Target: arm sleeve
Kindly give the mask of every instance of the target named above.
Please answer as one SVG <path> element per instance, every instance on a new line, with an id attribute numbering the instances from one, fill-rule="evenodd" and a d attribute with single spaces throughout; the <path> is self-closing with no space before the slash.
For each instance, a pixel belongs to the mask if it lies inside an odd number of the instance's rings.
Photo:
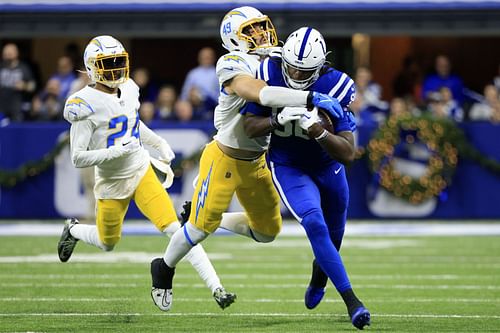
<path id="1" fill-rule="evenodd" d="M 260 104 L 271 107 L 282 107 L 289 106 L 296 107 L 307 106 L 309 91 L 303 91 L 295 90 L 283 87 L 273 86 L 266 86 L 261 89 L 259 95 Z"/>
<path id="2" fill-rule="evenodd" d="M 73 121 L 70 131 L 70 135 L 71 157 L 73 165 L 78 168 L 82 168 L 97 165 L 115 158 L 119 156 L 119 152 L 116 148 L 116 145 L 109 148 L 93 150 L 87 150 L 92 135 L 94 130 L 94 126 L 90 120 Z"/>
<path id="3" fill-rule="evenodd" d="M 158 150 L 160 149 L 160 148 L 163 144 L 167 144 L 167 142 L 153 131 L 145 124 L 144 124 L 141 119 L 140 124 L 140 134 L 142 142 L 143 142 L 152 147 Z"/>
<path id="4" fill-rule="evenodd" d="M 153 131 L 145 124 L 140 120 L 140 135 L 143 142 L 159 151 L 161 156 L 170 160 L 174 158 L 172 149 L 171 148 L 167 141 L 158 135 Z"/>

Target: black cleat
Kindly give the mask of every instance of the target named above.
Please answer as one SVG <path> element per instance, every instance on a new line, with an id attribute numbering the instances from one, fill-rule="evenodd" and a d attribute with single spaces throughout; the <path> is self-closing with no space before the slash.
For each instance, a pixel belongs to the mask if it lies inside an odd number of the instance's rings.
<path id="1" fill-rule="evenodd" d="M 180 213 L 181 219 L 180 223 L 182 227 L 189 219 L 190 214 L 191 210 L 191 206 L 192 202 L 190 201 L 185 201 L 185 202 L 183 205 L 183 211 Z"/>
<path id="2" fill-rule="evenodd" d="M 61 262 L 67 262 L 71 256 L 78 240 L 70 234 L 70 229 L 74 226 L 80 222 L 75 218 L 70 218 L 65 221 L 65 224 L 63 229 L 62 234 L 58 243 L 58 252 L 59 258 Z"/>
<path id="3" fill-rule="evenodd" d="M 220 307 L 223 310 L 231 305 L 235 301 L 237 297 L 236 294 L 226 292 L 224 288 L 218 288 L 213 292 L 213 297 Z"/>
<path id="4" fill-rule="evenodd" d="M 175 268 L 171 268 L 165 264 L 163 258 L 155 258 L 151 263 L 151 269 L 152 283 L 151 296 L 155 305 L 162 311 L 169 311 L 172 305 L 173 298 L 172 285 L 173 277 L 175 273 Z"/>
<path id="5" fill-rule="evenodd" d="M 315 259 L 314 258 L 312 265 L 312 270 L 311 279 L 308 287 L 305 293 L 304 299 L 306 308 L 310 309 L 314 309 L 321 301 L 325 293 L 328 277 L 323 271 Z"/>

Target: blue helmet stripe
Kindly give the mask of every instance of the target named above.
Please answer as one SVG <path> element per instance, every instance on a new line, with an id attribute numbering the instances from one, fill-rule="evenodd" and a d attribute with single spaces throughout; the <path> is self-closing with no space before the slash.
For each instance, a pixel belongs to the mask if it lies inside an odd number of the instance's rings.
<path id="1" fill-rule="evenodd" d="M 309 36 L 312 30 L 313 29 L 309 27 L 306 32 L 303 39 L 301 47 L 299 52 L 298 59 L 298 60 L 302 60 L 303 58 L 304 53 L 306 44 Z"/>

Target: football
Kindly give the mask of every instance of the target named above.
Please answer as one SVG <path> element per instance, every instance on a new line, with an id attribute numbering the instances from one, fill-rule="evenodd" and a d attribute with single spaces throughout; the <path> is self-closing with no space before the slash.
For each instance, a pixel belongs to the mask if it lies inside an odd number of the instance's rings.
<path id="1" fill-rule="evenodd" d="M 318 115 L 320 119 L 320 123 L 323 127 L 325 129 L 329 132 L 333 134 L 334 132 L 333 123 L 326 110 L 322 109 L 318 109 Z"/>

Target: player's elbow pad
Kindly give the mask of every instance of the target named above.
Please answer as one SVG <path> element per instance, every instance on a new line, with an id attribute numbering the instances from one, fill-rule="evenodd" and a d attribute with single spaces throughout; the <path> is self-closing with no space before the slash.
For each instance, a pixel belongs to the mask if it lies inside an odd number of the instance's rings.
<path id="1" fill-rule="evenodd" d="M 295 90 L 283 87 L 266 86 L 260 90 L 259 95 L 260 104 L 265 106 L 274 107 L 297 106 L 307 106 L 307 101 L 308 91 L 303 91 Z"/>

